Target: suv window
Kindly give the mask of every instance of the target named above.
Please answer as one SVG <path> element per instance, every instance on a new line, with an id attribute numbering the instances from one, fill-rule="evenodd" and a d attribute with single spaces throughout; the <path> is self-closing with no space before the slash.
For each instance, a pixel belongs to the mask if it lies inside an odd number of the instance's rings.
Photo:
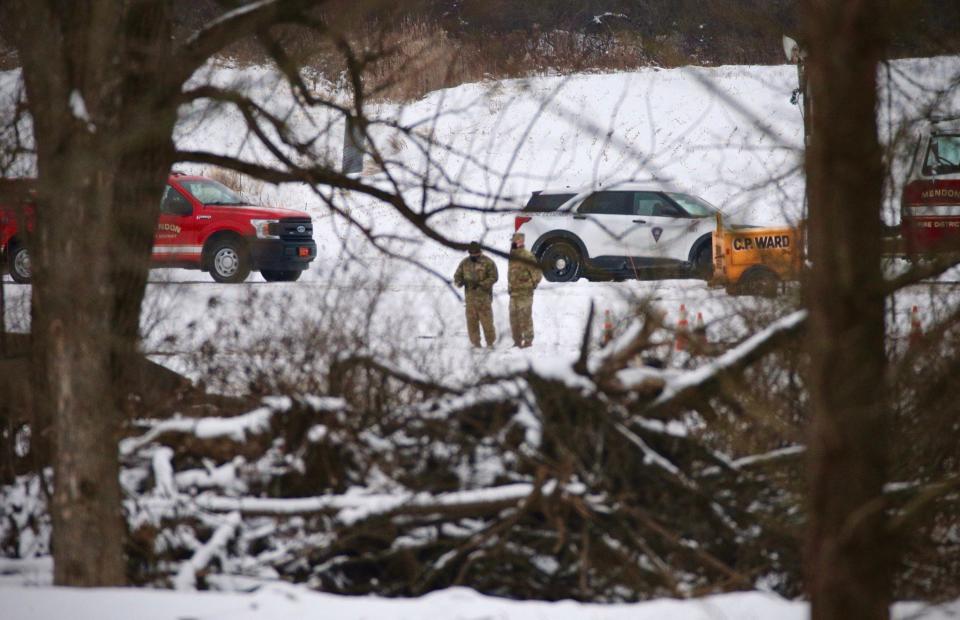
<path id="1" fill-rule="evenodd" d="M 666 217 L 681 217 L 684 215 L 671 204 L 660 194 L 653 192 L 633 192 L 633 214 L 641 216 Z"/>
<path id="2" fill-rule="evenodd" d="M 667 195 L 677 203 L 692 217 L 696 218 L 713 216 L 718 212 L 717 208 L 700 198 L 685 194 L 671 193 Z"/>
<path id="3" fill-rule="evenodd" d="M 576 195 L 573 193 L 543 193 L 538 191 L 533 193 L 522 211 L 533 212 L 551 212 L 555 211 L 564 203 Z"/>
<path id="4" fill-rule="evenodd" d="M 585 199 L 579 207 L 578 212 L 582 214 L 600 214 L 633 215 L 633 192 L 621 191 L 603 191 L 594 193 Z"/>

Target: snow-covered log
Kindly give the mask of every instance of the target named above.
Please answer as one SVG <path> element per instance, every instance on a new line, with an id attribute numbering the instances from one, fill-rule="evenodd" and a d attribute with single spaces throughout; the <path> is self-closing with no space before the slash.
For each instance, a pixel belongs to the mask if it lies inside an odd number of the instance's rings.
<path id="1" fill-rule="evenodd" d="M 201 546 L 191 558 L 182 564 L 174 580 L 174 588 L 178 590 L 185 590 L 196 589 L 196 577 L 198 572 L 204 570 L 217 553 L 222 553 L 225 546 L 234 536 L 241 521 L 239 513 L 234 512 L 227 515 L 223 522 L 214 532 L 208 541 Z"/>
<path id="2" fill-rule="evenodd" d="M 796 310 L 771 324 L 721 355 L 694 370 L 672 375 L 666 375 L 663 390 L 644 410 L 645 414 L 651 417 L 658 417 L 685 405 L 689 405 L 692 400 L 698 398 L 702 399 L 710 387 L 723 381 L 724 377 L 735 375 L 767 353 L 780 347 L 784 339 L 792 337 L 804 327 L 807 317 L 807 310 Z"/>

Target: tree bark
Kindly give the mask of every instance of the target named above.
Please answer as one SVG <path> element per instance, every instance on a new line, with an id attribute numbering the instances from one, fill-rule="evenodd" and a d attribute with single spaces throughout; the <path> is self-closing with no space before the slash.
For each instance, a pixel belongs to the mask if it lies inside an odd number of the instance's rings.
<path id="1" fill-rule="evenodd" d="M 805 570 L 814 619 L 886 619 L 889 615 L 892 548 L 886 537 L 882 495 L 885 472 L 885 400 L 884 301 L 880 261 L 881 247 L 882 163 L 876 123 L 877 92 L 876 73 L 884 48 L 884 3 L 876 1 L 829 2 L 824 0 L 803 0 L 802 16 L 809 56 L 807 67 L 812 97 L 812 134 L 806 160 L 809 203 L 809 248 L 812 270 L 805 291 L 811 316 L 806 342 L 811 361 L 808 378 L 813 416 L 810 444 L 809 521 Z"/>
<path id="2" fill-rule="evenodd" d="M 214 54 L 231 42 L 279 23 L 295 22 L 323 0 L 284 0 L 250 4 L 245 10 L 227 11 L 177 48 L 172 38 L 173 0 L 6 0 L 0 3 L 0 33 L 19 50 L 37 157 L 37 201 L 36 230 L 31 249 L 33 264 L 32 308 L 34 421 L 52 420 L 55 467 L 55 486 L 52 510 L 55 584 L 85 586 L 123 585 L 125 578 L 123 547 L 125 527 L 121 517 L 117 438 L 137 364 L 140 309 L 145 292 L 154 232 L 163 185 L 175 157 L 173 134 L 183 84 Z"/>
<path id="3" fill-rule="evenodd" d="M 37 197 L 36 230 L 31 249 L 34 269 L 32 292 L 35 420 L 52 419 L 54 447 L 53 547 L 55 584 L 79 586 L 114 586 L 126 583 L 124 549 L 126 530 L 122 516 L 117 445 L 123 408 L 129 392 L 139 336 L 139 320 L 161 190 L 173 157 L 172 134 L 179 90 L 163 80 L 171 53 L 169 0 L 147 0 L 129 4 L 110 0 L 40 3 L 25 0 L 6 5 L 0 17 L 20 54 L 37 154 Z"/>
<path id="4" fill-rule="evenodd" d="M 156 223 L 159 215 L 162 190 L 174 161 L 175 149 L 172 137 L 176 121 L 180 86 L 166 79 L 173 52 L 172 37 L 173 7 L 167 0 L 155 1 L 132 3 L 126 11 L 121 38 L 129 54 L 124 57 L 117 95 L 123 104 L 118 111 L 117 125 L 121 128 L 122 142 L 113 148 L 120 155 L 117 167 L 114 198 L 109 209 L 111 243 L 109 247 L 110 281 L 113 286 L 111 315 L 113 320 L 111 369 L 117 411 L 126 412 L 130 390 L 140 379 L 131 373 L 141 366 L 139 355 L 141 307 L 146 290 Z"/>
<path id="5" fill-rule="evenodd" d="M 55 450 L 53 520 L 54 581 L 58 584 L 87 586 L 122 585 L 126 581 L 122 546 L 125 531 L 121 516 L 116 443 L 118 419 L 109 400 L 102 397 L 109 392 L 110 293 L 106 247 L 109 239 L 108 221 L 99 205 L 112 202 L 113 177 L 102 142 L 107 127 L 94 127 L 91 114 L 97 115 L 107 83 L 103 72 L 111 55 L 95 37 L 107 38 L 101 28 L 109 29 L 112 19 L 101 3 L 77 6 L 74 12 L 61 13 L 45 3 L 17 6 L 21 27 L 17 34 L 37 151 L 37 208 L 34 246 L 33 325 L 37 383 L 35 405 L 51 414 Z M 90 31 L 83 37 L 76 26 L 86 26 Z"/>

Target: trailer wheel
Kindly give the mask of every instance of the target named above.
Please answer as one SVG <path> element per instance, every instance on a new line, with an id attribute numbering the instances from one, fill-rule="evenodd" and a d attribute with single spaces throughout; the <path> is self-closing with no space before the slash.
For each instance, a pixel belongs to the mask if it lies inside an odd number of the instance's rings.
<path id="1" fill-rule="evenodd" d="M 751 268 L 744 272 L 737 284 L 736 290 L 738 294 L 744 295 L 759 296 L 771 298 L 779 295 L 781 281 L 778 275 L 773 271 L 767 267 L 758 265 Z"/>
<path id="2" fill-rule="evenodd" d="M 712 243 L 707 243 L 703 244 L 696 254 L 693 263 L 693 268 L 694 276 L 701 279 L 708 280 L 712 277 L 714 268 L 712 251 L 713 249 Z"/>
<path id="3" fill-rule="evenodd" d="M 10 273 L 13 280 L 18 283 L 25 284 L 29 284 L 32 278 L 31 263 L 30 257 L 26 247 L 18 244 L 12 246 L 8 258 L 8 264 Z"/>

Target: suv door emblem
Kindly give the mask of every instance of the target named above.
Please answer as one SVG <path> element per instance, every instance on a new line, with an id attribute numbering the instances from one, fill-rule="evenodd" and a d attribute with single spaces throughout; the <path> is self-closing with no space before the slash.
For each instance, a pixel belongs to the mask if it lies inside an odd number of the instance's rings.
<path id="1" fill-rule="evenodd" d="M 663 231 L 661 227 L 654 227 L 650 230 L 654 238 L 655 242 L 658 242 L 660 237 L 661 236 Z"/>

